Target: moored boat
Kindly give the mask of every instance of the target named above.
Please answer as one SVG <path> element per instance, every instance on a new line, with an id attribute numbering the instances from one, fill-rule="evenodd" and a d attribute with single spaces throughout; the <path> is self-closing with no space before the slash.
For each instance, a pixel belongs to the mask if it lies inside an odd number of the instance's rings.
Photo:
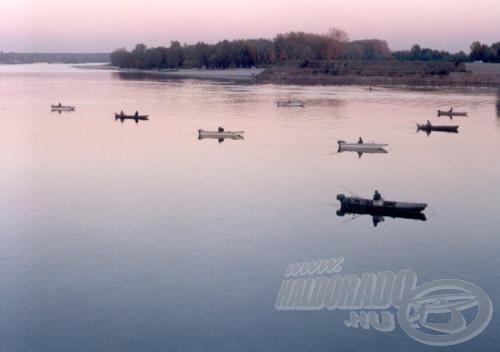
<path id="1" fill-rule="evenodd" d="M 222 139 L 226 138 L 237 139 L 243 139 L 243 137 L 244 131 L 210 131 L 206 130 L 200 129 L 198 131 L 198 135 L 200 139 L 207 138 Z"/>
<path id="2" fill-rule="evenodd" d="M 149 120 L 149 115 L 142 115 L 136 114 L 132 115 L 128 115 L 120 113 L 115 113 L 115 120 L 121 119 L 120 120 L 130 119 L 138 121 L 139 120 Z"/>
<path id="3" fill-rule="evenodd" d="M 346 151 L 365 152 L 369 153 L 370 152 L 386 152 L 384 148 L 384 147 L 388 146 L 388 144 L 376 143 L 346 143 L 345 141 L 339 140 L 338 143 L 339 151 Z"/>
<path id="4" fill-rule="evenodd" d="M 467 116 L 467 112 L 456 112 L 452 110 L 446 111 L 438 110 L 438 117 L 441 116 L 446 116 L 450 117 L 457 116 Z"/>
<path id="5" fill-rule="evenodd" d="M 409 214 L 414 214 L 422 212 L 427 207 L 427 203 L 417 203 L 405 202 L 387 201 L 382 199 L 378 201 L 375 201 L 371 199 L 366 199 L 358 197 L 347 197 L 343 194 L 338 194 L 337 198 L 341 203 L 341 211 L 344 213 L 350 213 L 394 216 Z"/>
<path id="6" fill-rule="evenodd" d="M 441 132 L 458 133 L 458 130 L 459 126 L 457 125 L 441 125 L 421 124 L 417 124 L 417 130 L 425 131 L 427 132 L 436 131 Z"/>
<path id="7" fill-rule="evenodd" d="M 51 110 L 56 111 L 74 111 L 76 107 L 68 105 L 62 105 L 58 104 L 56 105 L 51 105 Z"/>
<path id="8" fill-rule="evenodd" d="M 277 104 L 278 107 L 300 107 L 304 108 L 305 107 L 305 103 L 300 101 L 294 100 L 288 100 L 284 101 L 278 101 Z"/>

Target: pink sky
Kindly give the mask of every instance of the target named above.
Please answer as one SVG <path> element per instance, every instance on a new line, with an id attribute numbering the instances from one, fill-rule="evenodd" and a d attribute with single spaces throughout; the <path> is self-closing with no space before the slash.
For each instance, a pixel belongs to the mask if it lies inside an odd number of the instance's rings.
<path id="1" fill-rule="evenodd" d="M 215 42 L 222 39 L 251 38 L 261 37 L 270 38 L 279 32 L 296 31 L 323 33 L 331 27 L 338 27 L 347 31 L 351 39 L 375 38 L 386 39 L 392 49 L 405 49 L 416 43 L 433 48 L 454 51 L 462 50 L 467 51 L 471 42 L 477 40 L 490 44 L 500 40 L 500 0 L 340 0 L 254 0 L 250 1 L 228 0 L 120 0 L 0 0 L 0 50 L 6 51 L 85 52 L 110 51 L 120 47 L 131 47 L 141 41 L 149 46 L 168 45 L 171 40 L 178 40 L 184 43 L 194 43 L 198 41 Z"/>

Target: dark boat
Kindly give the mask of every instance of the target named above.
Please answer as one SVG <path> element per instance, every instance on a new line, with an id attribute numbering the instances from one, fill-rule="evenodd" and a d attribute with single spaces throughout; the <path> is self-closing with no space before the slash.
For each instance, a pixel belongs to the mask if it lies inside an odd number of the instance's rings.
<path id="1" fill-rule="evenodd" d="M 358 197 L 347 197 L 343 194 L 338 194 L 337 198 L 341 203 L 341 207 L 337 212 L 337 216 L 343 216 L 347 214 L 372 215 L 375 227 L 379 222 L 384 221 L 383 217 L 386 216 L 394 218 L 400 218 L 420 220 L 425 221 L 427 217 L 422 212 L 428 205 L 424 203 L 413 203 L 389 201 L 382 200 L 377 202 L 370 199 L 365 199 Z"/>
<path id="2" fill-rule="evenodd" d="M 456 112 L 451 110 L 447 111 L 438 110 L 438 117 L 443 116 L 447 116 L 451 118 L 451 117 L 456 116 L 467 116 L 467 112 Z"/>
<path id="3" fill-rule="evenodd" d="M 136 121 L 137 122 L 140 120 L 149 120 L 149 115 L 135 115 L 137 114 L 131 115 L 121 114 L 115 113 L 115 120 L 116 120 L 120 119 L 122 122 L 126 119 L 131 119 Z"/>
<path id="4" fill-rule="evenodd" d="M 457 125 L 447 125 L 449 126 L 443 125 L 439 125 L 421 124 L 417 124 L 417 130 L 422 131 L 430 132 L 433 131 L 445 132 L 454 133 L 458 133 L 458 130 L 459 126 Z"/>

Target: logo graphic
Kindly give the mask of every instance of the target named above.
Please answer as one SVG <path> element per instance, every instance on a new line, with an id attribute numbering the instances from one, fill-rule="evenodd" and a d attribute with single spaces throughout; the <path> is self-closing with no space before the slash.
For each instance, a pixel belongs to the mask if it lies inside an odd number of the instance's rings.
<path id="1" fill-rule="evenodd" d="M 346 327 L 369 329 L 373 328 L 382 332 L 394 331 L 395 327 L 395 315 L 389 311 L 390 307 L 397 309 L 397 321 L 409 337 L 421 343 L 437 346 L 447 346 L 462 343 L 480 334 L 488 325 L 492 318 L 493 308 L 490 298 L 481 288 L 467 281 L 452 279 L 436 280 L 417 286 L 417 276 L 411 269 L 404 269 L 396 273 L 388 271 L 376 273 L 365 273 L 360 276 L 353 274 L 339 275 L 344 258 L 331 258 L 333 259 L 292 264 L 288 266 L 285 275 L 288 279 L 283 281 L 278 296 L 275 306 L 277 310 L 350 310 L 349 320 L 344 321 Z M 304 278 L 304 276 L 314 274 L 332 274 L 329 278 L 325 276 Z"/>
<path id="2" fill-rule="evenodd" d="M 490 299 L 482 289 L 472 283 L 461 280 L 437 280 L 419 286 L 412 292 L 413 296 L 401 303 L 398 312 L 398 319 L 401 326 L 406 333 L 415 340 L 429 345 L 442 346 L 452 345 L 464 342 L 476 336 L 484 330 L 491 320 L 493 309 Z M 468 324 L 461 311 L 478 309 L 475 318 Z M 450 317 L 444 322 L 432 322 L 431 315 L 446 315 Z M 451 293 L 434 294 L 440 291 L 453 291 Z"/>

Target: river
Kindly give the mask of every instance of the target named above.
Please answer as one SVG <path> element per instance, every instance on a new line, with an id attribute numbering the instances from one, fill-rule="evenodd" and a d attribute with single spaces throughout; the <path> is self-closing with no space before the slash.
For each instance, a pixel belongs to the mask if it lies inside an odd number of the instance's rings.
<path id="1" fill-rule="evenodd" d="M 494 309 L 500 302 L 500 259 L 500 218 L 498 214 L 500 195 L 500 118 L 497 90 L 487 89 L 377 87 L 371 90 L 358 86 L 311 87 L 245 84 L 217 81 L 157 79 L 101 70 L 84 70 L 65 65 L 36 64 L 0 66 L 0 112 L 2 116 L 0 147 L 0 351 L 440 351 L 444 348 L 416 341 L 401 329 L 394 306 L 390 308 L 397 325 L 389 332 L 345 326 L 351 310 L 276 310 L 276 301 L 289 264 L 343 257 L 341 275 L 412 269 L 418 277 L 418 285 L 434 280 L 457 279 L 474 283 L 490 297 Z M 426 221 L 386 217 L 374 227 L 372 216 L 338 216 L 337 194 L 371 196 L 376 188 L 385 199 L 427 203 Z M 455 351 L 498 351 L 499 316 L 494 312 L 490 323 L 475 337 L 446 348 Z M 356 141 L 361 136 L 366 141 L 387 143 L 386 154 L 337 153 L 337 140 Z M 198 129 L 214 130 L 221 125 L 227 130 L 244 130 L 244 140 L 198 140 Z M 460 125 L 458 134 L 416 132 L 415 124 L 426 123 Z M 149 121 L 115 120 L 114 112 L 150 114 Z M 304 100 L 306 108 L 277 108 L 276 101 L 291 98 Z M 52 113 L 49 106 L 58 102 L 77 106 L 74 112 Z M 437 108 L 468 112 L 468 117 L 437 117 Z"/>

